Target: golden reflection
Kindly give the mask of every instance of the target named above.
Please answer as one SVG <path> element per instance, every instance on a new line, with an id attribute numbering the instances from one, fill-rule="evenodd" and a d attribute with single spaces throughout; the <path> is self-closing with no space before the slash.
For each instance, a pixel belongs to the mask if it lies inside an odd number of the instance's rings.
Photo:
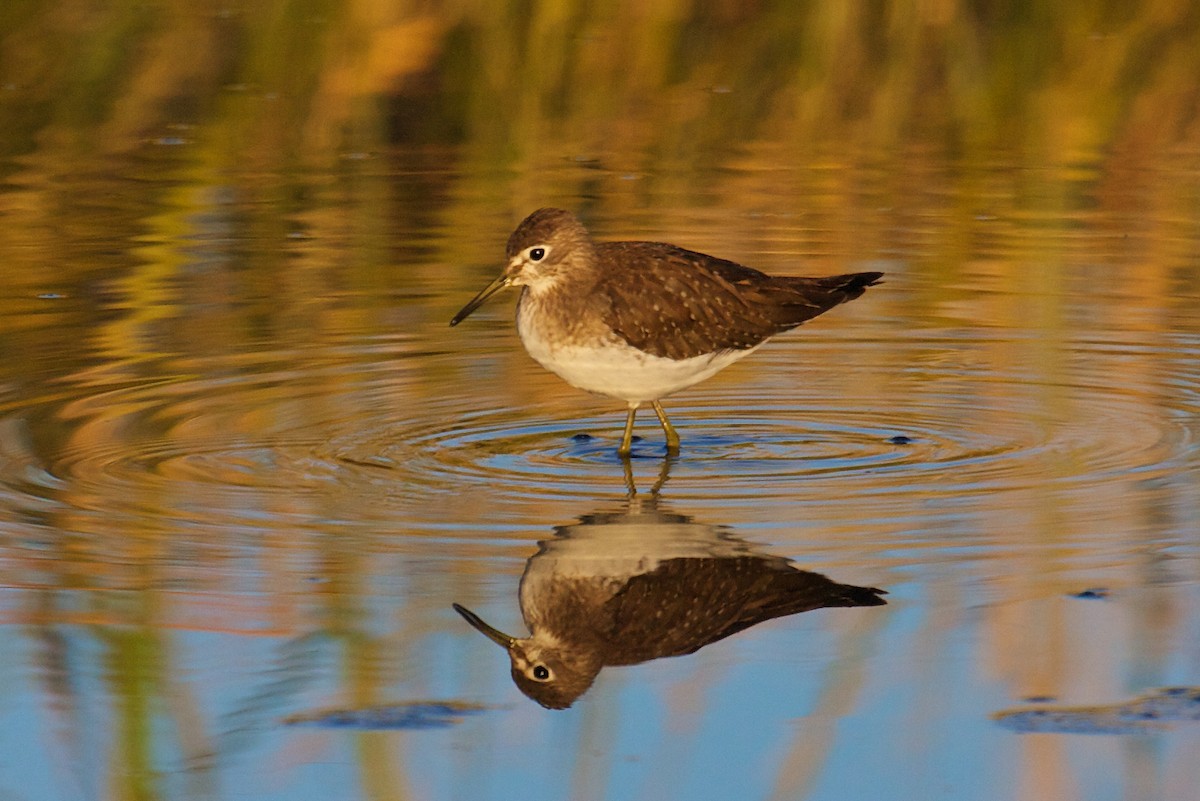
<path id="1" fill-rule="evenodd" d="M 475 337 L 440 338 L 461 294 L 498 266 L 497 248 L 523 211 L 553 202 L 587 215 L 599 236 L 632 235 L 748 259 L 770 272 L 888 271 L 889 287 L 869 308 L 848 306 L 803 353 L 835 369 L 787 372 L 699 398 L 697 406 L 769 403 L 813 385 L 859 419 L 919 423 L 941 439 L 908 463 L 771 482 L 692 473 L 707 503 L 726 503 L 736 524 L 792 525 L 779 510 L 808 498 L 789 546 L 906 571 L 921 612 L 881 670 L 850 641 L 823 689 L 822 712 L 845 714 L 872 678 L 917 699 L 896 730 L 935 733 L 950 702 L 957 722 L 988 711 L 945 695 L 935 664 L 970 673 L 985 691 L 1057 696 L 1108 681 L 1154 686 L 1181 663 L 1194 627 L 1189 551 L 1194 543 L 1200 299 L 1200 24 L 1193 1 L 1004 3 L 957 0 L 803 3 L 264 2 L 212 4 L 30 0 L 0 9 L 0 473 L 5 621 L 32 643 L 30 704 L 44 701 L 63 762 L 98 753 L 113 776 L 89 777 L 121 798 L 165 794 L 162 728 L 172 731 L 185 761 L 203 764 L 220 736 L 207 682 L 269 680 L 240 664 L 210 680 L 191 661 L 213 634 L 238 647 L 267 637 L 302 644 L 326 635 L 342 649 L 335 690 L 345 704 L 377 705 L 399 673 L 422 675 L 427 655 L 395 656 L 447 624 L 429 609 L 531 546 L 521 535 L 477 536 L 494 517 L 516 532 L 535 519 L 569 519 L 593 464 L 557 457 L 525 461 L 524 484 L 507 472 L 529 417 L 577 417 L 581 398 L 515 355 L 510 325 L 481 319 Z M 587 516 L 530 559 L 530 592 L 568 580 L 653 583 L 601 546 L 616 527 L 638 530 L 659 566 L 678 557 L 680 538 L 704 543 L 697 572 L 746 562 L 777 576 L 797 574 L 720 530 L 665 511 L 634 492 L 624 510 Z M 1028 738 L 1014 760 L 1018 795 L 1062 798 L 1102 763 L 1079 759 L 1063 741 Z M 830 766 L 831 732 L 806 724 L 778 764 L 777 798 L 795 798 Z M 372 793 L 404 795 L 413 765 L 373 740 L 357 752 Z M 334 438 L 359 440 L 370 455 L 412 441 L 371 478 L 328 456 Z M 247 732 L 264 732 L 286 699 L 242 685 Z M 1113 587 L 1111 613 L 1090 618 L 1069 594 L 1100 577 Z M 509 428 L 493 438 L 461 421 L 485 405 L 500 409 Z M 380 595 L 397 632 L 380 636 L 361 618 Z M 474 436 L 455 454 L 437 434 L 457 427 Z M 278 673 L 316 672 L 284 647 Z M 588 634 L 585 669 L 610 659 Z M 396 565 L 420 564 L 393 597 Z M 109 718 L 91 717 L 96 698 L 112 702 Z"/>
<path id="2" fill-rule="evenodd" d="M 555 538 L 541 542 L 538 552 L 529 558 L 519 583 L 520 609 L 530 636 L 518 638 L 500 631 L 458 603 L 453 607 L 478 631 L 508 652 L 513 681 L 524 694 L 549 709 L 567 708 L 590 688 L 603 667 L 632 665 L 655 659 L 688 654 L 767 620 L 824 608 L 884 605 L 883 590 L 837 583 L 820 574 L 798 569 L 786 558 L 765 554 L 720 526 L 696 522 L 693 518 L 660 509 L 657 491 L 644 497 L 632 491 L 624 507 L 617 511 L 583 515 L 577 523 L 556 527 Z"/>

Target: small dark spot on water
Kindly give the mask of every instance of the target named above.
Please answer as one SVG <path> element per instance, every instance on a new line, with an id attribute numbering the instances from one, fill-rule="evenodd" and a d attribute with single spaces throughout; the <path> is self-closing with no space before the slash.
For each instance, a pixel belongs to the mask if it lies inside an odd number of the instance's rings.
<path id="1" fill-rule="evenodd" d="M 1072 597 L 1083 599 L 1106 599 L 1109 595 L 1109 591 L 1107 588 L 1096 587 L 1086 589 L 1072 595 Z"/>
<path id="2" fill-rule="evenodd" d="M 890 443 L 896 445 L 906 445 L 914 443 L 914 439 L 905 435 L 895 435 L 886 440 Z"/>
<path id="3" fill-rule="evenodd" d="M 456 701 L 423 701 L 354 709 L 338 709 L 296 714 L 284 719 L 284 725 L 305 725 L 331 728 L 376 729 L 404 729 L 417 730 L 443 728 L 460 723 L 466 716 L 478 714 L 489 709 L 480 705 Z"/>
<path id="4" fill-rule="evenodd" d="M 349 456 L 338 456 L 339 461 L 355 466 L 385 470 L 389 470 L 396 469 L 397 465 L 395 461 L 382 456 L 365 456 L 361 457 Z"/>
<path id="5" fill-rule="evenodd" d="M 1022 700 L 1027 703 L 1049 703 L 1056 700 L 1056 696 L 1046 695 L 1035 695 L 1023 698 Z"/>
<path id="6" fill-rule="evenodd" d="M 46 292 L 44 293 L 39 293 L 37 296 L 38 299 L 47 300 L 56 300 L 65 298 L 65 295 L 55 292 Z"/>
<path id="7" fill-rule="evenodd" d="M 576 433 L 570 438 L 576 442 L 588 442 L 592 440 L 593 436 L 589 434 L 585 433 Z"/>
<path id="8" fill-rule="evenodd" d="M 1003 727 L 1022 733 L 1127 734 L 1147 734 L 1166 730 L 1176 724 L 1200 722 L 1200 689 L 1192 687 L 1173 687 L 1151 691 L 1126 702 L 1092 706 L 1064 706 L 1051 704 L 1032 709 L 1022 708 L 1002 711 L 992 714 L 993 719 Z"/>

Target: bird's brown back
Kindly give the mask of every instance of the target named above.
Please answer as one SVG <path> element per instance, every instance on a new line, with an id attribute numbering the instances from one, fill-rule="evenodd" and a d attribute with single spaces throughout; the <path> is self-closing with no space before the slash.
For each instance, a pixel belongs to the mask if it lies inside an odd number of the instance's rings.
<path id="1" fill-rule="evenodd" d="M 720 351 L 751 349 L 766 340 L 859 295 L 880 279 L 883 273 L 867 272 L 820 278 L 770 276 L 737 263 L 666 244 L 650 242 L 609 242 L 596 244 L 600 273 L 597 290 L 603 297 L 606 324 L 630 345 L 655 356 L 684 359 Z"/>

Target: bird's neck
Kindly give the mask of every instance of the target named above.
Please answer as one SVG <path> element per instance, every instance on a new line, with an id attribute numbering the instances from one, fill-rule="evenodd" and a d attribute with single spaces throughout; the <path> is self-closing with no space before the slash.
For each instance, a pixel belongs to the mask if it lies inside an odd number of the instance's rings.
<path id="1" fill-rule="evenodd" d="M 576 340 L 593 340 L 603 335 L 603 331 L 598 330 L 602 320 L 594 312 L 598 297 L 599 273 L 593 263 L 568 265 L 556 280 L 548 280 L 524 286 L 518 306 L 518 327 L 523 336 L 530 334 L 564 345 L 572 344 Z"/>

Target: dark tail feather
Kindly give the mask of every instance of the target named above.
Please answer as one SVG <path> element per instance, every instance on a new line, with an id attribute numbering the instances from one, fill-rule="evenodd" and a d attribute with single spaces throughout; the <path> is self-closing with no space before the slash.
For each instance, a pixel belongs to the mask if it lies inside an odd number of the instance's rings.
<path id="1" fill-rule="evenodd" d="M 817 285 L 831 292 L 841 292 L 846 296 L 843 302 L 857 298 L 869 287 L 879 283 L 884 274 L 880 272 L 862 272 L 857 273 L 838 275 L 817 279 Z"/>
<path id="2" fill-rule="evenodd" d="M 838 305 L 855 299 L 862 295 L 867 288 L 878 283 L 883 276 L 883 272 L 864 272 L 819 278 L 806 277 L 784 278 L 778 279 L 780 292 L 772 313 L 778 322 L 780 331 L 796 326 Z"/>
<path id="3" fill-rule="evenodd" d="M 886 605 L 887 601 L 880 596 L 888 594 L 885 590 L 871 587 L 863 587 L 851 585 L 840 585 L 836 591 L 825 605 L 831 607 L 843 606 L 848 607 Z"/>
<path id="4" fill-rule="evenodd" d="M 782 573 L 771 582 L 772 590 L 770 599 L 764 606 L 764 611 L 756 620 L 763 620 L 822 608 L 879 606 L 888 604 L 881 596 L 886 595 L 886 591 L 872 587 L 865 587 L 838 583 L 821 574 L 790 568 L 787 573 Z"/>

